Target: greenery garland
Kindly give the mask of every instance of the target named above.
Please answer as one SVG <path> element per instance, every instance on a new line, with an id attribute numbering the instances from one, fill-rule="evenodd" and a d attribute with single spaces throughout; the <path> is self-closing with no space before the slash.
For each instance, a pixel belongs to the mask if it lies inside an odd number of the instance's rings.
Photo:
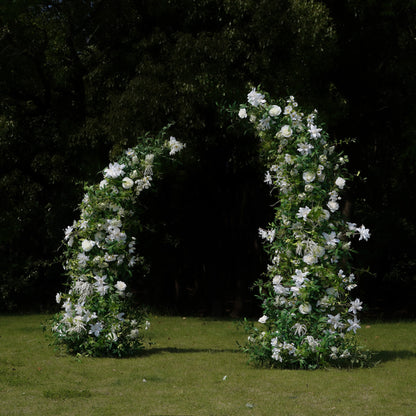
<path id="1" fill-rule="evenodd" d="M 138 225 L 133 208 L 138 196 L 151 186 L 155 167 L 163 153 L 169 150 L 169 155 L 173 155 L 183 149 L 184 145 L 171 136 L 168 142 L 164 140 L 165 128 L 157 138 L 139 138 L 137 146 L 126 150 L 121 158 L 104 169 L 102 181 L 96 185 L 85 187 L 85 195 L 80 206 L 81 218 L 66 229 L 64 243 L 66 248 L 64 268 L 70 279 L 68 294 L 57 293 L 56 301 L 62 305 L 63 310 L 53 318 L 52 332 L 56 343 L 67 347 L 69 352 L 97 356 L 126 356 L 135 354 L 143 348 L 143 332 L 150 326 L 143 312 L 131 306 L 129 290 L 129 279 L 131 275 L 131 269 L 140 259 L 135 250 L 134 228 Z"/>
<path id="2" fill-rule="evenodd" d="M 347 156 L 336 152 L 334 145 L 329 143 L 328 136 L 316 122 L 317 110 L 306 116 L 300 110 L 293 96 L 286 101 L 272 101 L 267 94 L 253 88 L 248 95 L 248 103 L 239 107 L 238 116 L 252 124 L 261 141 L 261 148 L 268 167 L 264 180 L 278 193 L 278 202 L 275 207 L 274 221 L 265 229 L 258 230 L 270 259 L 265 280 L 257 282 L 264 315 L 254 324 L 244 321 L 250 337 L 244 348 L 253 363 L 284 368 L 315 368 L 331 365 L 363 365 L 370 356 L 357 345 L 355 334 L 360 322 L 357 316 L 362 307 L 362 302 L 357 298 L 352 301 L 351 292 L 356 286 L 355 277 L 350 266 L 351 250 L 351 237 L 358 236 L 360 240 L 367 240 L 371 235 L 367 228 L 346 221 L 340 210 L 340 195 L 351 177 L 345 166 L 348 160 Z"/>

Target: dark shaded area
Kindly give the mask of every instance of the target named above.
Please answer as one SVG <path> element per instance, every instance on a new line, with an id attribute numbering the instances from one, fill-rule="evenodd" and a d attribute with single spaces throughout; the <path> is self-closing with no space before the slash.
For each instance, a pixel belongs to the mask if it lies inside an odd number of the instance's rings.
<path id="1" fill-rule="evenodd" d="M 160 348 L 153 348 L 142 351 L 144 352 L 140 355 L 148 356 L 156 354 L 165 353 L 172 353 L 176 354 L 187 353 L 199 353 L 203 352 L 212 354 L 223 353 L 227 352 L 228 353 L 239 353 L 240 351 L 238 348 L 234 349 L 216 349 L 202 348 L 204 349 L 196 348 L 187 348 L 165 347 Z"/>
<path id="2" fill-rule="evenodd" d="M 384 351 L 376 351 L 374 354 L 374 360 L 382 362 L 399 360 L 402 359 L 409 359 L 416 358 L 416 353 L 406 350 L 392 351 L 388 351 L 382 350 Z"/>
<path id="3" fill-rule="evenodd" d="M 197 159 L 192 149 L 186 149 L 181 166 L 174 164 L 167 169 L 154 192 L 149 192 L 139 203 L 138 211 L 144 208 L 140 215 L 146 228 L 138 237 L 138 251 L 143 254 L 149 267 L 148 277 L 143 280 L 138 279 L 137 291 L 143 302 L 149 302 L 160 310 L 184 314 L 213 315 L 218 316 L 227 315 L 240 316 L 243 311 L 253 313 L 258 309 L 250 289 L 254 280 L 263 272 L 267 261 L 257 237 L 259 224 L 265 224 L 272 214 L 268 191 L 262 182 L 263 172 L 251 159 L 237 167 L 233 160 L 239 152 L 242 137 L 225 137 L 221 147 L 211 149 L 203 158 Z M 253 154 L 257 153 L 254 147 Z"/>
<path id="4" fill-rule="evenodd" d="M 235 127 L 218 106 L 245 101 L 249 83 L 260 84 L 275 97 L 293 94 L 307 110 L 317 107 L 333 139 L 353 137 L 357 142 L 345 145 L 352 171 L 360 170 L 359 179 L 351 184 L 347 198 L 351 202 L 350 219 L 370 227 L 372 237 L 368 243 L 357 243 L 356 267 L 369 268 L 372 274 L 362 273 L 357 294 L 368 306 L 368 317 L 398 318 L 415 317 L 416 261 L 414 250 L 416 216 L 416 183 L 415 80 L 414 73 L 416 6 L 412 0 L 324 0 L 320 1 L 184 0 L 173 1 L 127 0 L 61 0 L 41 1 L 17 0 L 0 4 L 0 310 L 53 310 L 54 294 L 62 288 L 65 281 L 60 264 L 62 230 L 79 215 L 74 209 L 82 198 L 83 182 L 94 183 L 99 179 L 97 172 L 146 131 L 155 132 L 171 121 L 176 121 L 171 133 L 188 144 L 179 166 L 164 166 L 163 177 L 155 190 L 146 195 L 137 211 L 147 226 L 138 237 L 140 250 L 151 269 L 137 272 L 136 291 L 139 300 L 161 310 L 179 313 L 226 315 L 256 314 L 256 302 L 249 288 L 267 266 L 257 235 L 258 226 L 266 226 L 271 211 L 256 139 Z"/>
<path id="5" fill-rule="evenodd" d="M 334 69 L 333 80 L 337 93 L 345 99 L 345 113 L 332 128 L 336 136 L 357 138 L 357 142 L 346 149 L 351 159 L 350 167 L 362 173 L 351 190 L 353 201 L 352 218 L 371 227 L 371 240 L 366 244 L 358 245 L 357 265 L 369 268 L 372 275 L 363 275 L 360 284 L 359 294 L 369 305 L 368 315 L 386 318 L 416 317 L 414 298 L 416 291 L 416 259 L 414 250 L 416 215 L 416 132 L 413 117 L 416 110 L 416 82 L 413 76 L 416 50 L 415 31 L 416 24 L 415 3 L 411 1 L 325 1 L 331 11 L 338 36 L 337 64 Z"/>

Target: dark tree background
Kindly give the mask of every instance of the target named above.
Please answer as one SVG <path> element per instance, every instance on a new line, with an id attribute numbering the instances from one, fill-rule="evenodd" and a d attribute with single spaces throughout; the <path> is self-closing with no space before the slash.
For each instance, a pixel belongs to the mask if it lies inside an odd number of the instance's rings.
<path id="1" fill-rule="evenodd" d="M 258 142 L 234 126 L 220 107 L 245 100 L 250 85 L 259 85 L 276 97 L 293 94 L 306 109 L 318 108 L 333 139 L 354 138 L 355 142 L 344 147 L 351 159 L 350 168 L 362 172 L 348 193 L 351 219 L 369 226 L 373 235 L 369 243 L 358 244 L 357 267 L 370 267 L 360 278 L 360 296 L 369 305 L 368 314 L 386 317 L 414 316 L 413 296 L 416 284 L 414 241 L 416 237 L 415 199 L 416 133 L 412 120 L 415 110 L 416 2 L 409 0 L 278 0 L 159 0 L 63 0 L 41 1 L 17 0 L 0 2 L 0 206 L 0 310 L 52 310 L 54 295 L 66 283 L 60 265 L 62 230 L 79 215 L 75 208 L 82 198 L 83 184 L 97 182 L 99 171 L 144 132 L 154 133 L 173 120 L 172 134 L 188 145 L 178 165 L 165 165 L 161 182 L 142 201 L 137 211 L 148 225 L 138 237 L 139 246 L 149 265 L 135 280 L 138 299 L 162 311 L 208 314 L 252 314 L 257 307 L 250 287 L 267 265 L 257 235 L 258 226 L 265 226 L 272 213 L 269 194 L 263 183 L 263 168 L 257 154 Z"/>

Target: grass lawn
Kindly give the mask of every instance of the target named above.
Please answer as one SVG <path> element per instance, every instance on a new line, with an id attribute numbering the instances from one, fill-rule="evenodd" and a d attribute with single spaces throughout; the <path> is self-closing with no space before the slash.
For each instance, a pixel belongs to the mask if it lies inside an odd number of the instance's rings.
<path id="1" fill-rule="evenodd" d="M 237 350 L 236 340 L 243 342 L 245 335 L 232 321 L 174 317 L 153 317 L 149 334 L 154 342 L 141 357 L 125 359 L 112 359 L 78 358 L 55 352 L 43 335 L 41 324 L 48 317 L 41 315 L 23 316 L 0 316 L 0 415 L 71 415 L 123 416 L 132 415 L 299 415 L 387 415 L 391 416 L 416 415 L 416 322 L 380 323 L 364 325 L 359 333 L 363 344 L 377 353 L 381 363 L 370 369 L 341 370 L 335 369 L 313 371 L 257 369 L 246 365 L 246 356 Z"/>

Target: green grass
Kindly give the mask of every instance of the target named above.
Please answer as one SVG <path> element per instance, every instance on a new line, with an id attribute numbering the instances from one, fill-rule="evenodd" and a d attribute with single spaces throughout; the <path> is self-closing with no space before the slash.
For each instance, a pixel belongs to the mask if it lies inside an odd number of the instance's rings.
<path id="1" fill-rule="evenodd" d="M 394 415 L 416 415 L 416 322 L 365 324 L 360 332 L 361 342 L 374 351 L 381 361 L 375 368 L 347 370 L 334 369 L 313 371 L 256 369 L 246 364 L 246 356 L 237 350 L 236 340 L 243 342 L 245 335 L 230 321 L 174 317 L 152 317 L 152 328 L 149 332 L 154 342 L 141 357 L 125 359 L 110 359 L 78 358 L 55 352 L 48 344 L 40 325 L 47 317 L 38 315 L 24 316 L 0 316 L 0 415 L 72 415 L 122 416 L 133 415 L 312 415 Z"/>

